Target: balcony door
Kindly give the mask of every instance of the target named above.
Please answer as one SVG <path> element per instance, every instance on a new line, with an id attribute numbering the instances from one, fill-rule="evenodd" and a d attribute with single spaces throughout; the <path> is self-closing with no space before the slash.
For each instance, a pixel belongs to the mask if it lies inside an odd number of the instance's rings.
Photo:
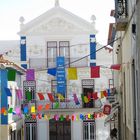
<path id="1" fill-rule="evenodd" d="M 71 140 L 71 122 L 69 121 L 64 121 L 66 120 L 62 121 L 56 121 L 53 119 L 49 121 L 49 132 L 50 140 Z"/>
<path id="2" fill-rule="evenodd" d="M 88 97 L 86 98 L 90 97 L 92 99 L 87 103 L 83 103 L 83 107 L 86 108 L 93 108 L 94 106 L 94 102 L 92 96 L 93 91 L 94 93 L 94 79 L 83 79 L 82 82 L 82 87 L 83 95 L 86 96 Z"/>

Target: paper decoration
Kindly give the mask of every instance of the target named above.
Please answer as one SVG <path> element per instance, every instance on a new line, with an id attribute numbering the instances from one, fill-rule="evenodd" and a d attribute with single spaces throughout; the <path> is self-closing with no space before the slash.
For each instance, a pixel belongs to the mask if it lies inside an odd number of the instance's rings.
<path id="1" fill-rule="evenodd" d="M 85 95 L 81 94 L 82 101 L 84 104 L 84 96 Z"/>
<path id="2" fill-rule="evenodd" d="M 80 103 L 78 99 L 76 94 L 75 93 L 73 95 L 76 106 L 77 105 L 81 104 Z"/>
<path id="3" fill-rule="evenodd" d="M 38 118 L 41 119 L 42 119 L 42 115 L 40 114 L 38 114 Z"/>
<path id="4" fill-rule="evenodd" d="M 42 93 L 38 93 L 39 98 L 40 100 L 44 100 L 45 99 L 43 94 Z"/>
<path id="5" fill-rule="evenodd" d="M 64 99 L 63 95 L 59 93 L 55 95 L 57 95 L 59 97 L 57 98 L 63 101 Z"/>
<path id="6" fill-rule="evenodd" d="M 92 94 L 94 100 L 97 100 L 98 99 L 98 95 L 97 94 L 99 93 L 95 92 Z"/>
<path id="7" fill-rule="evenodd" d="M 106 91 L 103 91 L 104 96 L 107 97 L 108 95 Z"/>
<path id="8" fill-rule="evenodd" d="M 31 106 L 31 113 L 35 113 L 36 111 L 35 110 L 35 106 Z"/>
<path id="9" fill-rule="evenodd" d="M 21 115 L 21 108 L 20 107 L 16 107 L 15 111 L 17 115 Z"/>
<path id="10" fill-rule="evenodd" d="M 84 102 L 87 103 L 89 102 L 88 98 L 86 97 L 88 96 L 84 96 Z"/>
<path id="11" fill-rule="evenodd" d="M 42 111 L 43 105 L 38 105 L 37 109 L 38 111 Z"/>
<path id="12" fill-rule="evenodd" d="M 13 108 L 9 108 L 8 113 L 12 113 L 13 112 Z"/>
<path id="13" fill-rule="evenodd" d="M 121 64 L 114 64 L 112 65 L 111 65 L 110 69 L 116 70 L 120 70 L 121 66 Z"/>
<path id="14" fill-rule="evenodd" d="M 12 69 L 9 69 L 8 72 L 8 81 L 15 81 L 16 75 L 16 70 Z"/>
<path id="15" fill-rule="evenodd" d="M 26 79 L 27 81 L 31 81 L 35 80 L 35 73 L 34 69 L 27 69 L 26 74 Z"/>
<path id="16" fill-rule="evenodd" d="M 22 100 L 22 93 L 21 89 L 16 89 L 16 94 L 19 100 Z"/>
<path id="17" fill-rule="evenodd" d="M 56 68 L 52 68 L 48 69 L 47 73 L 51 75 L 56 76 Z"/>
<path id="18" fill-rule="evenodd" d="M 55 102 L 54 108 L 56 109 L 59 108 L 59 102 Z"/>
<path id="19" fill-rule="evenodd" d="M 100 91 L 101 95 L 101 98 L 104 98 L 104 92 L 102 91 Z"/>
<path id="20" fill-rule="evenodd" d="M 91 69 L 91 78 L 99 78 L 100 76 L 100 66 L 92 66 Z"/>
<path id="21" fill-rule="evenodd" d="M 111 93 L 110 94 L 110 89 L 107 89 L 107 93 L 109 97 Z"/>
<path id="22" fill-rule="evenodd" d="M 6 110 L 5 106 L 4 108 L 3 106 L 1 109 L 1 114 L 5 114 L 4 113 Z"/>
<path id="23" fill-rule="evenodd" d="M 68 80 L 77 80 L 77 68 L 68 68 Z"/>
<path id="24" fill-rule="evenodd" d="M 46 104 L 45 108 L 46 110 L 50 109 L 50 104 Z"/>
<path id="25" fill-rule="evenodd" d="M 28 107 L 26 105 L 23 109 L 24 114 L 27 114 L 29 111 Z"/>
<path id="26" fill-rule="evenodd" d="M 51 102 L 54 102 L 54 98 L 52 94 L 53 93 L 47 93 L 48 97 Z"/>
<path id="27" fill-rule="evenodd" d="M 27 100 L 30 101 L 32 99 L 31 94 L 31 92 L 29 91 L 27 91 L 25 92 Z"/>
<path id="28" fill-rule="evenodd" d="M 109 115 L 111 111 L 111 105 L 107 104 L 109 105 L 104 105 L 103 112 L 104 114 Z"/>
<path id="29" fill-rule="evenodd" d="M 9 88 L 5 88 L 5 93 L 6 91 L 7 96 L 12 96 L 12 94 Z"/>
<path id="30" fill-rule="evenodd" d="M 32 119 L 36 120 L 34 119 L 36 119 L 36 114 L 32 114 Z"/>

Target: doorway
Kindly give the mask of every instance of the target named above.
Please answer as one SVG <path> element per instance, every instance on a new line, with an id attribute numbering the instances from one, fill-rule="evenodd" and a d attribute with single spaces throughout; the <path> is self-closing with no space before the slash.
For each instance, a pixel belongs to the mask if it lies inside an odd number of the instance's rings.
<path id="1" fill-rule="evenodd" d="M 49 122 L 49 132 L 50 140 L 71 140 L 71 121 L 64 120 L 62 121 L 57 120 L 59 121 L 57 121 L 53 119 L 52 118 Z"/>

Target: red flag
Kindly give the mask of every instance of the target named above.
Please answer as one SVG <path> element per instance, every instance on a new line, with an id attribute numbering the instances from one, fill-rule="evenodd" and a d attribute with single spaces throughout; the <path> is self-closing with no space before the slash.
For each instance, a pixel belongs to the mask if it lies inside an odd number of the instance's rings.
<path id="1" fill-rule="evenodd" d="M 50 101 L 53 102 L 54 102 L 54 98 L 52 94 L 53 93 L 47 93 L 48 96 Z"/>
<path id="2" fill-rule="evenodd" d="M 121 64 L 114 64 L 112 65 L 111 65 L 110 69 L 119 70 L 120 70 L 121 66 Z"/>
<path id="3" fill-rule="evenodd" d="M 97 92 L 94 92 L 92 95 L 94 100 L 97 100 L 98 99 Z"/>
<path id="4" fill-rule="evenodd" d="M 44 100 L 45 99 L 43 94 L 42 93 L 38 93 L 39 98 L 40 100 Z"/>
<path id="5" fill-rule="evenodd" d="M 91 78 L 99 78 L 100 76 L 100 66 L 92 66 L 91 69 Z"/>
<path id="6" fill-rule="evenodd" d="M 107 97 L 107 95 L 108 95 L 106 91 L 103 91 L 104 96 Z"/>
<path id="7" fill-rule="evenodd" d="M 42 105 L 38 105 L 37 109 L 38 111 L 42 111 L 43 106 Z"/>

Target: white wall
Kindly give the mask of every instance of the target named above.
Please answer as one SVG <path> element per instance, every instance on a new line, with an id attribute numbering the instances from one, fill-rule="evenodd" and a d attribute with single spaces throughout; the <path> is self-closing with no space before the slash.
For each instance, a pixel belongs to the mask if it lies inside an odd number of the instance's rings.
<path id="1" fill-rule="evenodd" d="M 37 134 L 38 140 L 49 140 L 49 121 L 47 121 L 43 119 L 39 120 L 38 119 L 37 126 Z"/>

